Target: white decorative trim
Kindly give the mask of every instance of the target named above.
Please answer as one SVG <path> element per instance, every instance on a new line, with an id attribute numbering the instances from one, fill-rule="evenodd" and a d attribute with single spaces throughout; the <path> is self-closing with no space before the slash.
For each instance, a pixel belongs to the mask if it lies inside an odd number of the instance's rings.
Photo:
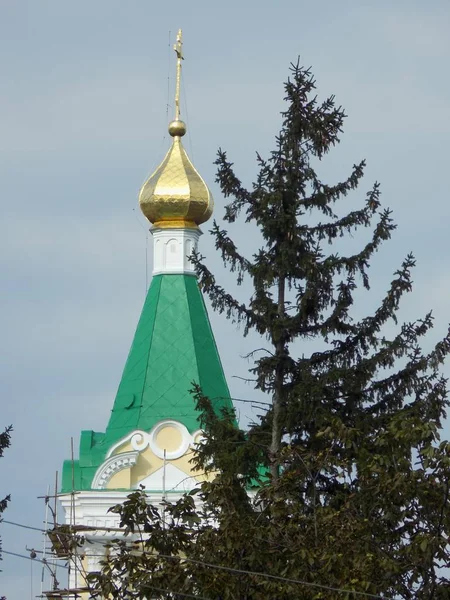
<path id="1" fill-rule="evenodd" d="M 154 454 L 160 458 L 164 459 L 173 460 L 179 458 L 185 454 L 192 442 L 192 437 L 186 427 L 177 421 L 170 420 L 166 420 L 159 423 L 154 427 L 152 429 L 149 435 L 149 445 Z M 181 441 L 178 447 L 172 451 L 168 451 L 157 444 L 157 435 L 165 428 L 174 428 L 181 434 Z"/>
<path id="2" fill-rule="evenodd" d="M 202 444 L 205 438 L 203 430 L 199 429 L 192 434 L 191 439 L 191 446 L 194 450 L 199 444 Z"/>
<path id="3" fill-rule="evenodd" d="M 136 463 L 139 452 L 137 451 L 131 451 L 112 456 L 107 459 L 98 469 L 94 477 L 92 485 L 92 489 L 105 489 L 112 476 L 124 469 L 132 468 Z"/>
<path id="4" fill-rule="evenodd" d="M 191 255 L 192 251 L 197 249 L 198 240 L 202 232 L 198 229 L 180 228 L 152 228 L 151 232 L 153 236 L 153 275 L 160 274 L 195 274 L 195 269 L 188 257 Z"/>
<path id="5" fill-rule="evenodd" d="M 97 571 L 101 569 L 101 561 L 104 560 L 106 554 L 105 549 L 99 548 L 91 548 L 90 549 L 88 545 L 87 560 L 87 573 L 91 573 Z"/>
<path id="6" fill-rule="evenodd" d="M 134 450 L 140 453 L 149 446 L 158 458 L 164 458 L 164 448 L 160 448 L 156 442 L 156 438 L 159 432 L 166 427 L 173 427 L 181 433 L 182 441 L 177 449 L 171 452 L 166 452 L 166 459 L 173 459 L 178 458 L 184 454 L 190 446 L 193 447 L 200 443 L 203 436 L 202 430 L 197 430 L 191 435 L 186 427 L 180 422 L 173 420 L 166 420 L 158 422 L 148 433 L 142 430 L 135 430 L 114 444 L 107 453 L 106 458 L 109 459 L 115 450 L 129 441 Z"/>
<path id="7" fill-rule="evenodd" d="M 135 430 L 123 438 L 121 439 L 112 446 L 110 448 L 106 455 L 106 458 L 109 458 L 113 453 L 116 449 L 123 445 L 127 442 L 131 440 L 136 434 L 140 434 L 147 435 L 147 433 L 143 431 L 139 430 Z"/>
<path id="8" fill-rule="evenodd" d="M 148 433 L 144 431 L 135 431 L 131 436 L 130 441 L 132 448 L 140 453 L 146 449 L 149 445 L 150 437 Z"/>
<path id="9" fill-rule="evenodd" d="M 194 442 L 194 438 L 183 424 L 177 421 L 171 420 L 165 420 L 156 424 L 149 433 L 139 430 L 132 433 L 128 438 L 134 451 L 143 452 L 148 446 L 156 456 L 162 459 L 174 460 L 184 455 L 188 449 Z M 158 434 L 165 428 L 174 428 L 181 434 L 181 440 L 179 445 L 175 450 L 167 451 L 167 449 L 160 447 L 157 441 Z"/>
<path id="10" fill-rule="evenodd" d="M 123 469 L 132 468 L 136 463 L 138 455 L 149 447 L 156 456 L 161 459 L 174 460 L 184 455 L 190 447 L 195 448 L 198 444 L 202 442 L 203 432 L 199 429 L 191 435 L 185 425 L 175 420 L 165 420 L 158 423 L 148 432 L 141 430 L 135 430 L 114 444 L 107 453 L 105 462 L 98 468 L 93 480 L 92 489 L 105 489 L 112 476 Z M 157 440 L 159 433 L 166 428 L 174 428 L 180 435 L 180 442 L 177 448 L 169 451 L 159 445 Z M 130 442 L 132 451 L 115 454 L 112 453 L 126 443 Z"/>

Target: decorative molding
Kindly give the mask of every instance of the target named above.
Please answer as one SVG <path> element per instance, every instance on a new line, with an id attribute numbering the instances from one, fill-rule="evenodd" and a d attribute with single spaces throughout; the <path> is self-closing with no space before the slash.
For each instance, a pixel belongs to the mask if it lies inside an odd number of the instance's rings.
<path id="1" fill-rule="evenodd" d="M 130 442 L 133 449 L 139 453 L 145 450 L 149 445 L 149 434 L 144 431 L 139 430 L 132 433 L 130 438 Z"/>
<path id="2" fill-rule="evenodd" d="M 92 489 L 105 489 L 112 476 L 124 469 L 133 467 L 136 463 L 139 451 L 130 451 L 115 455 L 107 459 L 98 469 L 94 477 L 92 485 Z"/>
<path id="3" fill-rule="evenodd" d="M 139 454 L 149 448 L 159 459 L 174 460 L 183 456 L 187 452 L 189 448 L 195 448 L 198 444 L 202 443 L 203 435 L 202 430 L 197 430 L 191 435 L 183 423 L 173 420 L 163 420 L 158 423 L 148 432 L 141 430 L 135 430 L 120 440 L 111 447 L 107 454 L 106 460 L 98 469 L 94 477 L 92 485 L 92 489 L 97 489 L 104 490 L 112 477 L 121 470 L 133 467 L 136 463 Z M 158 442 L 158 435 L 166 428 L 176 430 L 180 437 L 180 442 L 176 448 L 170 451 L 162 447 Z M 113 452 L 128 442 L 130 442 L 132 449 L 131 451 L 113 454 Z"/>
<path id="4" fill-rule="evenodd" d="M 158 458 L 172 460 L 179 458 L 185 454 L 189 447 L 193 445 L 195 440 L 194 435 L 198 436 L 199 432 L 195 432 L 192 436 L 185 426 L 180 422 L 172 420 L 165 420 L 156 424 L 149 433 L 139 430 L 132 433 L 129 438 L 132 448 L 139 452 L 144 451 L 148 446 Z M 169 451 L 159 445 L 157 439 L 159 434 L 166 428 L 171 428 L 176 430 L 180 435 L 180 444 L 173 450 Z"/>
<path id="5" fill-rule="evenodd" d="M 87 572 L 90 573 L 97 571 L 101 569 L 101 561 L 106 558 L 106 548 L 89 548 L 89 544 L 86 547 L 87 553 L 86 551 L 87 557 Z"/>
<path id="6" fill-rule="evenodd" d="M 106 455 L 106 459 L 107 458 L 111 457 L 114 451 L 118 448 L 123 445 L 127 442 L 131 440 L 136 434 L 140 434 L 147 435 L 147 433 L 143 431 L 139 430 L 135 430 L 123 438 L 121 439 L 112 446 L 110 448 Z"/>
<path id="7" fill-rule="evenodd" d="M 155 455 L 162 459 L 173 460 L 179 458 L 185 454 L 192 442 L 192 437 L 191 435 L 185 426 L 177 421 L 171 420 L 166 420 L 159 423 L 153 427 L 149 435 L 149 446 Z M 181 440 L 177 448 L 171 451 L 168 451 L 160 446 L 157 440 L 158 434 L 162 432 L 166 428 L 173 428 L 179 432 Z"/>
<path id="8" fill-rule="evenodd" d="M 192 434 L 191 439 L 191 446 L 194 450 L 197 445 L 202 444 L 205 438 L 203 430 L 199 429 Z"/>
<path id="9" fill-rule="evenodd" d="M 202 442 L 203 434 L 203 430 L 197 430 L 191 435 L 186 427 L 180 422 L 173 420 L 165 420 L 159 422 L 152 428 L 150 432 L 146 432 L 142 430 L 135 430 L 114 444 L 109 450 L 106 456 L 107 459 L 110 458 L 115 450 L 129 441 L 133 449 L 140 453 L 150 446 L 152 450 L 159 458 L 164 458 L 164 449 L 159 447 L 156 442 L 157 435 L 166 427 L 174 427 L 180 432 L 183 440 L 179 448 L 171 453 L 169 452 L 166 453 L 166 459 L 171 459 L 178 458 L 184 454 L 189 447 L 195 448 L 196 445 Z"/>

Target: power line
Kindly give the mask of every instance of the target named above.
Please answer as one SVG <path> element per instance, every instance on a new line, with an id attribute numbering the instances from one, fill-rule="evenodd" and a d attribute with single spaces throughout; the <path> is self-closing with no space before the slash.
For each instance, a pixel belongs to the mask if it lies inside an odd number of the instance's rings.
<path id="1" fill-rule="evenodd" d="M 159 588 L 152 585 L 153 586 L 148 586 L 148 589 L 151 590 L 164 593 L 169 593 L 173 594 L 187 598 L 194 598 L 200 600 L 210 600 L 212 599 L 202 596 L 200 596 L 187 593 L 164 588 Z"/>
<path id="2" fill-rule="evenodd" d="M 125 530 L 123 528 L 111 527 L 90 527 L 86 526 L 79 529 L 75 526 L 74 526 L 72 531 L 68 530 L 67 531 L 56 531 L 61 527 L 60 525 L 57 525 L 55 529 L 49 529 L 47 530 L 15 522 L 7 521 L 2 519 L 2 523 L 7 523 L 19 527 L 31 530 L 38 531 L 42 533 L 48 534 L 52 533 L 57 532 L 59 537 L 64 537 L 77 535 L 82 536 L 87 533 L 99 531 L 108 532 L 117 532 L 121 533 Z M 66 526 L 69 528 L 72 526 Z"/>
<path id="3" fill-rule="evenodd" d="M 237 402 L 253 404 L 259 404 L 267 406 L 272 406 L 272 402 L 267 402 L 255 400 L 246 399 L 231 397 L 219 396 L 221 397 L 215 397 L 210 399 L 213 400 L 229 400 Z"/>
<path id="4" fill-rule="evenodd" d="M 204 566 L 215 569 L 227 571 L 232 573 L 250 575 L 264 577 L 268 579 L 310 587 L 324 590 L 357 595 L 378 600 L 387 600 L 388 596 L 381 596 L 365 592 L 329 586 L 322 584 L 314 583 L 292 578 L 285 577 L 259 572 L 222 566 L 193 559 L 184 556 L 181 560 L 202 566 Z M 180 557 L 161 554 L 159 553 L 147 553 L 154 556 L 174 560 L 180 560 Z"/>
<path id="5" fill-rule="evenodd" d="M 184 556 L 182 557 L 144 551 L 140 555 L 147 555 L 170 560 L 182 561 L 214 569 L 226 571 L 234 574 L 264 577 L 264 578 L 287 583 L 329 591 L 356 595 L 377 600 L 388 600 L 388 597 L 361 591 L 353 590 L 345 588 L 340 588 L 323 584 L 315 583 L 297 579 L 274 575 L 267 573 L 242 569 L 234 568 L 189 558 Z M 158 590 L 165 591 L 181 594 L 172 590 Z M 202 598 L 198 596 L 190 596 L 193 597 Z M 133 553 L 136 554 L 136 548 Z"/>
<path id="6" fill-rule="evenodd" d="M 207 597 L 196 595 L 190 593 L 178 591 L 172 589 L 156 587 L 156 586 L 149 584 L 145 586 L 150 590 L 157 592 L 174 594 L 177 596 L 181 596 L 185 598 L 193 598 L 199 600 L 213 600 Z M 87 574 L 84 568 L 80 569 L 80 567 L 75 562 L 75 567 L 83 577 L 86 581 Z M 84 554 L 85 557 L 91 556 L 97 558 L 98 558 L 98 555 L 94 555 Z"/>
<path id="7" fill-rule="evenodd" d="M 37 562 L 42 563 L 45 565 L 49 565 L 47 560 L 42 560 L 37 558 L 33 558 L 30 556 L 8 551 L 2 549 L 2 553 L 5 554 L 25 559 Z M 60 564 L 56 564 L 54 568 L 61 568 L 68 569 L 68 566 Z"/>
<path id="8" fill-rule="evenodd" d="M 186 87 L 183 73 L 183 69 L 181 72 L 182 86 L 182 92 L 184 101 L 184 105 L 186 112 L 186 120 L 189 125 L 188 107 L 187 104 L 187 100 Z M 190 128 L 188 128 L 188 136 L 190 149 L 190 153 L 192 157 L 192 159 L 195 163 L 194 157 L 195 159 L 193 148 L 191 132 Z"/>
<path id="9" fill-rule="evenodd" d="M 301 580 L 273 575 L 266 573 L 252 571 L 223 566 L 184 557 L 180 560 L 188 562 L 199 565 L 226 571 L 237 574 L 241 574 L 261 576 L 270 579 L 293 584 L 334 592 L 357 595 L 378 600 L 389 600 L 389 597 L 360 591 L 334 587 L 323 584 L 308 582 Z M 188 598 L 195 598 L 199 600 L 213 600 L 209 598 L 165 588 L 159 588 L 149 584 L 144 586 L 152 590 L 164 593 L 169 593 Z M 146 554 L 166 559 L 179 560 L 181 557 L 154 553 L 142 552 L 142 554 Z"/>
<path id="10" fill-rule="evenodd" d="M 15 526 L 16 526 L 27 529 L 32 530 L 38 531 L 42 533 L 46 533 L 46 531 L 44 529 L 26 525 L 15 522 L 10 521 L 3 519 L 2 518 L 2 522 L 8 524 Z"/>
<path id="11" fill-rule="evenodd" d="M 266 573 L 228 567 L 194 559 L 183 557 L 183 561 L 206 567 L 238 574 L 243 574 L 262 577 L 273 580 L 305 586 L 324 590 L 357 595 L 378 600 L 387 600 L 387 596 L 381 596 L 365 592 L 329 586 L 322 584 L 309 582 L 302 580 L 274 575 Z M 46 533 L 44 529 L 34 527 L 14 522 L 3 520 L 3 522 L 16 526 Z M 141 553 L 159 557 L 168 560 L 180 560 L 180 557 L 156 553 L 143 552 Z M 10 552 L 3 550 L 3 553 L 30 560 L 36 560 L 47 565 L 47 562 L 36 558 L 34 559 L 28 556 Z M 91 527 L 91 531 L 103 530 L 108 528 L 103 528 Z M 74 535 L 74 533 L 64 532 L 65 536 Z M 69 567 L 62 565 L 57 566 L 68 569 Z M 110 529 L 117 531 L 122 531 L 115 528 Z M 189 596 L 195 598 L 202 598 L 198 596 Z M 178 592 L 172 592 L 180 595 L 182 594 Z M 158 590 L 161 591 L 166 591 L 170 592 L 170 590 Z M 205 598 L 204 600 L 210 600 Z"/>

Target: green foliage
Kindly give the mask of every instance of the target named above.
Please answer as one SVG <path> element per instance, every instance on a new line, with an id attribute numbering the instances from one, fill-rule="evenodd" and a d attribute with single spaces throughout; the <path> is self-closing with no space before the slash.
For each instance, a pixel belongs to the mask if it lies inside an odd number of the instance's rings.
<path id="1" fill-rule="evenodd" d="M 337 213 L 349 192 L 357 189 L 364 174 L 365 161 L 355 165 L 347 179 L 329 186 L 317 174 L 318 165 L 339 140 L 345 115 L 332 97 L 319 104 L 311 71 L 296 64 L 285 87 L 287 106 L 274 152 L 266 160 L 258 155 L 259 173 L 251 191 L 244 188 L 223 150 L 217 155 L 218 179 L 224 196 L 230 199 L 224 218 L 230 224 L 242 217 L 260 231 L 264 243 L 250 259 L 242 254 L 228 232 L 215 223 L 212 232 L 225 264 L 236 276 L 238 286 L 246 279 L 252 289 L 249 302 L 243 302 L 221 287 L 198 255 L 193 258 L 201 285 L 216 310 L 260 334 L 269 345 L 251 368 L 258 388 L 272 399 L 271 409 L 247 433 L 238 429 L 230 412 L 217 416 L 197 385 L 194 390 L 206 439 L 193 460 L 197 467 L 210 472 L 212 479 L 196 492 L 162 508 L 148 505 L 144 491 L 134 492 L 125 504 L 114 508 L 129 535 L 119 541 L 101 573 L 93 575 L 90 583 L 107 597 L 124 599 L 201 597 L 217 600 L 388 598 L 441 600 L 450 596 L 448 535 L 450 531 L 449 481 L 450 477 L 450 443 L 440 440 L 441 425 L 448 406 L 446 382 L 439 371 L 450 350 L 449 333 L 428 354 L 421 350 L 421 341 L 433 325 L 431 312 L 411 323 L 398 324 L 397 314 L 402 297 L 411 290 L 414 258 L 409 254 L 395 274 L 380 304 L 373 313 L 358 320 L 351 310 L 358 284 L 369 291 L 369 261 L 395 228 L 389 210 L 381 209 L 379 184 L 375 183 L 366 195 L 361 208 L 341 216 Z M 338 239 L 355 233 L 369 227 L 370 238 L 357 254 L 341 255 L 334 249 Z M 307 353 L 311 339 L 320 341 L 321 350 Z"/>

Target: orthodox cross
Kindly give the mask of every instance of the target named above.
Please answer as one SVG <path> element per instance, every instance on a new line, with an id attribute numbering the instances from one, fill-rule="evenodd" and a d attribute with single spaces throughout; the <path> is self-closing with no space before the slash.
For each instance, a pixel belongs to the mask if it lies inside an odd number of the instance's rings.
<path id="1" fill-rule="evenodd" d="M 177 57 L 176 87 L 175 96 L 175 120 L 179 120 L 180 116 L 180 91 L 181 69 L 181 62 L 184 58 L 182 48 L 183 43 L 182 40 L 182 31 L 183 30 L 179 29 L 176 42 L 173 47 L 176 53 Z"/>

